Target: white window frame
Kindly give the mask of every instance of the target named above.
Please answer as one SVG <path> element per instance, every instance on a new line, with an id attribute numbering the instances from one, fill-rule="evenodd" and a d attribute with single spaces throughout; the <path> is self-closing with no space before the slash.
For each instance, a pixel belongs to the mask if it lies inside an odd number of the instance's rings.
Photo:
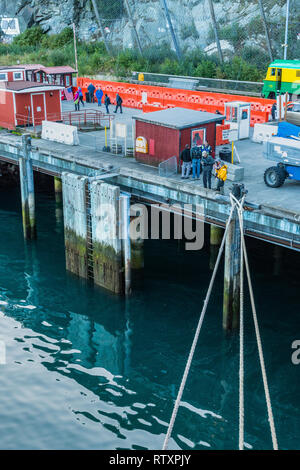
<path id="1" fill-rule="evenodd" d="M 18 81 L 23 80 L 23 72 L 21 71 L 15 71 L 17 72 L 13 72 L 13 77 L 14 81 Z M 21 74 L 21 78 L 16 78 L 16 74 Z"/>
<path id="2" fill-rule="evenodd" d="M 3 81 L 8 81 L 8 74 L 5 72 L 0 72 L 0 76 L 3 75 L 5 76 L 5 79 L 0 78 L 1 83 Z"/>

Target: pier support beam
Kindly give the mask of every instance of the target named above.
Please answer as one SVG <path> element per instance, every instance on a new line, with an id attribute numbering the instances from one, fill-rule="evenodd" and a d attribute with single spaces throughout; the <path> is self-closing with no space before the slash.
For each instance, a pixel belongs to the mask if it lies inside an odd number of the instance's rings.
<path id="1" fill-rule="evenodd" d="M 19 157 L 19 166 L 21 194 L 22 206 L 22 213 L 24 237 L 26 239 L 32 239 L 36 238 L 35 204 L 34 187 L 34 183 L 33 170 L 31 158 L 30 154 L 31 148 L 31 137 L 27 134 L 23 134 L 22 139 L 23 157 Z"/>
<path id="2" fill-rule="evenodd" d="M 91 215 L 91 224 L 93 251 L 93 261 L 94 283 L 107 289 L 108 290 L 117 294 L 123 294 L 125 289 L 124 282 L 124 272 L 122 256 L 122 249 L 119 226 L 120 224 L 120 188 L 100 181 L 93 181 L 90 185 Z"/>
<path id="3" fill-rule="evenodd" d="M 214 268 L 220 246 L 222 241 L 224 230 L 220 227 L 212 224 L 211 226 L 210 224 L 210 269 L 213 270 Z"/>
<path id="4" fill-rule="evenodd" d="M 224 283 L 223 312 L 223 328 L 226 330 L 231 330 L 237 328 L 239 324 L 240 304 L 240 259 L 241 253 L 240 232 L 240 228 L 236 209 L 234 216 L 230 224 L 227 234 L 225 249 Z"/>
<path id="5" fill-rule="evenodd" d="M 54 177 L 54 183 L 55 199 L 57 204 L 60 204 L 62 201 L 62 180 L 58 177 Z"/>
<path id="6" fill-rule="evenodd" d="M 71 272 L 83 278 L 87 278 L 88 269 L 87 230 L 87 216 L 86 193 L 86 189 L 88 178 L 74 174 L 62 173 L 63 195 L 64 217 L 65 246 L 66 250 L 66 268 Z"/>

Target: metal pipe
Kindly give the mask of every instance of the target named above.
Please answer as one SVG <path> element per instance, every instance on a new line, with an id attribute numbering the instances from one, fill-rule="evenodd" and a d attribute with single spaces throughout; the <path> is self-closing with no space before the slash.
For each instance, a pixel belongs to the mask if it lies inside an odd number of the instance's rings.
<path id="1" fill-rule="evenodd" d="M 288 33 L 289 15 L 289 8 L 290 0 L 287 0 L 286 9 L 286 16 L 285 33 L 284 51 L 284 60 L 288 59 L 287 58 L 288 39 Z"/>
<path id="2" fill-rule="evenodd" d="M 110 54 L 110 49 L 108 45 L 108 43 L 106 39 L 104 30 L 96 2 L 96 0 L 92 0 L 92 3 L 97 21 L 99 25 L 100 31 L 103 38 L 103 39 L 107 53 Z"/>
<path id="3" fill-rule="evenodd" d="M 166 18 L 170 31 L 170 32 L 174 45 L 178 60 L 181 60 L 181 56 L 182 56 L 180 47 L 179 46 L 176 36 L 173 26 L 170 16 L 166 1 L 167 0 L 160 0 L 161 2 L 162 9 L 164 10 Z"/>
<path id="4" fill-rule="evenodd" d="M 124 0 L 125 2 L 126 7 L 132 26 L 135 36 L 138 48 L 141 55 L 142 56 L 143 54 L 141 45 L 139 37 L 137 32 L 135 23 L 134 22 L 133 17 L 130 6 L 128 0 Z"/>

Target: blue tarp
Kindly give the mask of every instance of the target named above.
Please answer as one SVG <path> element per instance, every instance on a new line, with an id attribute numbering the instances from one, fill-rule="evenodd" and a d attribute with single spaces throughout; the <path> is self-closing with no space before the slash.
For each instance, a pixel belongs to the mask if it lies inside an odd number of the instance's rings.
<path id="1" fill-rule="evenodd" d="M 278 125 L 278 130 L 277 135 L 278 137 L 293 138 L 292 136 L 300 138 L 300 126 L 297 126 L 293 124 L 291 124 L 287 122 L 279 122 Z"/>

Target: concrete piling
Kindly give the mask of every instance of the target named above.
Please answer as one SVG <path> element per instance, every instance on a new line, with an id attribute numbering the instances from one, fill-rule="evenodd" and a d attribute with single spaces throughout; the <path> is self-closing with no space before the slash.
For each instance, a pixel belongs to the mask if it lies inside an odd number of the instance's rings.
<path id="1" fill-rule="evenodd" d="M 23 156 L 19 157 L 20 183 L 21 191 L 22 209 L 22 213 L 24 237 L 26 239 L 32 239 L 36 238 L 35 202 L 33 169 L 30 151 L 31 153 L 31 138 L 29 134 L 24 134 L 22 137 L 22 144 Z"/>
<path id="2" fill-rule="evenodd" d="M 87 217 L 86 194 L 86 189 L 88 178 L 83 176 L 63 172 L 62 177 L 63 195 L 64 217 L 65 249 L 66 249 L 66 268 L 71 272 L 83 278 L 87 278 L 88 267 L 87 244 Z"/>
<path id="3" fill-rule="evenodd" d="M 224 285 L 223 308 L 223 328 L 226 330 L 231 330 L 237 328 L 239 324 L 240 302 L 240 258 L 241 254 L 240 231 L 238 216 L 235 208 L 235 214 L 231 221 L 227 235 L 225 247 Z"/>
<path id="4" fill-rule="evenodd" d="M 119 203 L 120 197 L 120 188 L 100 181 L 93 181 L 90 186 L 91 215 L 93 254 L 94 283 L 107 289 L 117 294 L 124 294 L 124 275 L 121 240 L 119 235 L 120 211 Z"/>

